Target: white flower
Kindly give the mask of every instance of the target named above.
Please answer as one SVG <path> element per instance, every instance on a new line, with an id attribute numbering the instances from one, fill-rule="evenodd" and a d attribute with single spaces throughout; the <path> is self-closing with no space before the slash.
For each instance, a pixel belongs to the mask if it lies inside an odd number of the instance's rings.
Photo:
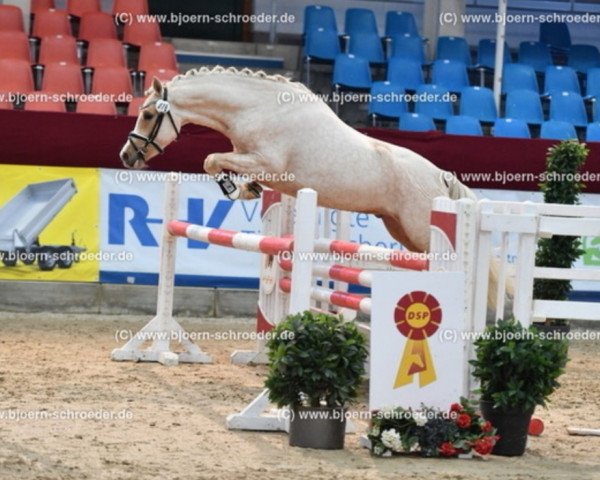
<path id="1" fill-rule="evenodd" d="M 379 426 L 375 426 L 371 428 L 370 435 L 374 436 L 376 437 L 380 435 L 380 430 Z"/>
<path id="2" fill-rule="evenodd" d="M 402 443 L 400 439 L 400 435 L 398 433 L 395 429 L 390 429 L 382 432 L 381 437 L 382 444 L 386 447 L 395 452 L 399 452 L 402 451 Z"/>
<path id="3" fill-rule="evenodd" d="M 420 427 L 424 426 L 427 422 L 428 420 L 427 415 L 423 412 L 414 412 L 413 415 L 413 420 L 415 421 L 416 425 Z"/>
<path id="4" fill-rule="evenodd" d="M 378 456 L 382 456 L 386 451 L 384 448 L 378 445 L 379 446 L 375 446 L 373 450 L 373 453 Z"/>

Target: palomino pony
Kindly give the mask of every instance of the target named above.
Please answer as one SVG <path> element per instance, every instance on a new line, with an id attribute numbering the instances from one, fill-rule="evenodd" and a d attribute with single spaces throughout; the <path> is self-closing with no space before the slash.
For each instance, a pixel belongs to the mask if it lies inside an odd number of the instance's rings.
<path id="1" fill-rule="evenodd" d="M 293 82 L 282 76 L 231 68 L 217 67 L 213 69 L 202 68 L 179 75 L 164 85 L 155 78 L 145 103 L 142 107 L 134 129 L 119 155 L 126 166 L 140 168 L 177 138 L 180 128 L 188 123 L 210 127 L 228 137 L 234 147 L 232 152 L 211 154 L 205 159 L 204 168 L 210 175 L 217 175 L 226 170 L 261 179 L 261 184 L 293 197 L 300 188 L 309 187 L 317 191 L 319 204 L 323 207 L 374 214 L 381 217 L 389 233 L 407 248 L 419 252 L 428 251 L 430 235 L 430 214 L 434 197 L 445 196 L 454 199 L 467 197 L 475 199 L 474 194 L 449 173 L 443 171 L 421 156 L 407 149 L 365 136 L 342 122 L 329 107 L 302 84 Z M 256 181 L 239 185 L 230 185 L 226 192 L 230 198 L 251 199 L 260 196 L 261 187 Z"/>

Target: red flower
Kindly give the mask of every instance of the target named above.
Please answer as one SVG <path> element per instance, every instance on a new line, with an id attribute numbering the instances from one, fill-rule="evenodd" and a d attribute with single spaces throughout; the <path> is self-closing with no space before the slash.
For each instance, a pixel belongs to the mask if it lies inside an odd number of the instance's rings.
<path id="1" fill-rule="evenodd" d="M 458 412 L 462 411 L 463 407 L 458 403 L 453 403 L 450 408 L 450 411 L 453 412 Z"/>
<path id="2" fill-rule="evenodd" d="M 444 442 L 439 448 L 440 454 L 443 456 L 449 457 L 457 455 L 458 452 L 451 442 Z"/>
<path id="3" fill-rule="evenodd" d="M 465 429 L 470 427 L 471 425 L 471 418 L 468 414 L 464 413 L 460 414 L 456 420 L 456 423 L 459 428 L 461 428 Z"/>
<path id="4" fill-rule="evenodd" d="M 481 455 L 486 455 L 490 454 L 495 444 L 495 437 L 485 437 L 478 439 L 473 442 L 473 447 L 476 452 Z"/>
<path id="5" fill-rule="evenodd" d="M 493 428 L 492 424 L 488 421 L 485 421 L 485 422 L 481 424 L 481 431 L 485 433 L 490 432 Z"/>

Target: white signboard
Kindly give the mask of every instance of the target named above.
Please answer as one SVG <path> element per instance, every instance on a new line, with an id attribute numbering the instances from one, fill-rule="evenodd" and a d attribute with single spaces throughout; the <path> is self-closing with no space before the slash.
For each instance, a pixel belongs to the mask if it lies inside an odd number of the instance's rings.
<path id="1" fill-rule="evenodd" d="M 461 333 L 464 328 L 464 275 L 458 272 L 377 272 L 373 274 L 370 361 L 370 389 L 369 408 L 373 410 L 397 406 L 418 408 L 422 405 L 446 409 L 466 392 L 465 343 Z"/>

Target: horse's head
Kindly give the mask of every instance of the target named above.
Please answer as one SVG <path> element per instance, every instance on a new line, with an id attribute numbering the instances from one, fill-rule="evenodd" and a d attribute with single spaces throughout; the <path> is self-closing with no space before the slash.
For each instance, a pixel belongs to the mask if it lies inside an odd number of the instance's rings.
<path id="1" fill-rule="evenodd" d="M 151 89 L 146 92 L 148 96 L 141 108 L 134 130 L 128 135 L 128 139 L 120 153 L 120 157 L 125 166 L 132 168 L 143 168 L 150 158 L 164 151 L 165 147 L 177 138 L 182 121 L 176 117 L 169 102 L 167 88 L 158 79 L 154 77 Z M 164 122 L 165 118 L 169 121 Z"/>

